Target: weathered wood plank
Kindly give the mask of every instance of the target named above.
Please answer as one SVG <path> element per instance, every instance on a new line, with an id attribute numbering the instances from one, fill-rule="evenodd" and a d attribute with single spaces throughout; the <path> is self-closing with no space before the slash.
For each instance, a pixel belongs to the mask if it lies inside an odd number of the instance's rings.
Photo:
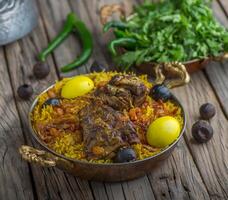
<path id="1" fill-rule="evenodd" d="M 107 194 L 110 200 L 124 200 L 125 198 L 124 191 L 123 193 L 122 185 L 119 183 L 105 183 L 105 186 Z"/>
<path id="2" fill-rule="evenodd" d="M 210 62 L 207 66 L 205 70 L 209 80 L 218 98 L 222 108 L 225 114 L 227 119 L 228 119 L 228 71 L 228 61 L 223 61 L 225 62 Z M 228 27 L 228 19 L 221 8 L 218 2 L 214 1 L 213 3 L 213 7 L 214 13 L 220 23 L 224 25 L 226 27 Z M 225 10 L 226 8 L 228 12 L 228 4 L 225 4 L 225 1 L 223 5 L 226 5 Z"/>
<path id="3" fill-rule="evenodd" d="M 149 178 L 154 191 L 155 195 L 158 199 L 171 199 L 169 200 L 176 199 L 210 199 L 208 193 L 196 166 L 186 146 L 185 140 L 181 140 L 176 149 L 173 153 L 171 157 L 166 161 L 164 165 L 150 173 Z"/>
<path id="4" fill-rule="evenodd" d="M 152 200 L 153 199 L 158 199 L 156 198 L 155 198 L 154 191 L 153 191 L 147 176 L 145 176 L 140 178 L 139 178 L 135 180 L 131 181 L 124 182 L 122 185 L 126 199 L 128 200 L 135 199 L 135 200 L 148 199 Z"/>
<path id="5" fill-rule="evenodd" d="M 218 1 L 222 7 L 225 12 L 226 16 L 228 16 L 228 4 L 227 0 L 218 0 Z"/>
<path id="6" fill-rule="evenodd" d="M 1 182 L 0 189 L 0 199 L 10 200 L 15 199 L 29 199 L 27 200 L 34 199 L 34 195 L 32 185 L 31 175 L 28 164 L 21 160 L 18 154 L 18 148 L 25 142 L 23 134 L 21 128 L 20 122 L 13 95 L 9 77 L 4 56 L 3 48 L 0 48 L 0 86 L 1 90 L 0 95 L 0 178 Z"/>
<path id="7" fill-rule="evenodd" d="M 228 199 L 228 172 L 227 168 L 228 160 L 228 148 L 227 144 L 228 138 L 227 132 L 228 128 L 228 124 L 225 118 L 213 91 L 202 72 L 199 72 L 191 76 L 191 83 L 183 88 L 179 88 L 174 90 L 176 95 L 181 101 L 185 109 L 187 116 L 188 121 L 186 134 L 184 135 L 188 148 L 189 148 L 196 165 L 200 173 L 209 194 L 212 199 Z M 211 102 L 216 106 L 217 114 L 210 122 L 214 130 L 214 135 L 212 139 L 208 143 L 199 145 L 193 139 L 191 133 L 191 127 L 194 122 L 199 119 L 199 108 L 201 104 L 206 102 Z"/>
<path id="8" fill-rule="evenodd" d="M 225 8 L 221 7 L 223 5 L 218 3 L 220 2 L 218 1 L 212 1 L 212 5 L 213 13 L 217 19 L 221 24 L 227 28 L 228 28 L 227 19 L 227 17 L 225 13 L 224 12 Z"/>
<path id="9" fill-rule="evenodd" d="M 228 119 L 228 78 L 228 62 L 226 61 L 222 61 L 224 62 L 210 62 L 207 66 L 205 70 L 205 71 L 216 94 L 218 98 L 224 113 L 225 114 L 227 119 Z"/>
<path id="10" fill-rule="evenodd" d="M 51 58 L 48 59 L 48 62 L 51 68 L 51 72 L 49 76 L 44 80 L 39 81 L 31 76 L 32 72 L 32 67 L 36 61 L 35 62 L 35 57 L 38 51 L 42 48 L 47 45 L 47 39 L 45 35 L 43 26 L 40 20 L 39 26 L 33 33 L 22 40 L 9 45 L 6 48 L 6 55 L 11 78 L 15 96 L 16 94 L 17 87 L 25 82 L 32 85 L 36 94 L 40 93 L 41 91 L 49 85 L 55 82 L 57 78 L 55 68 Z M 85 185 L 84 183 L 71 178 L 70 176 L 66 175 L 61 171 L 57 169 L 47 169 L 39 167 L 40 166 L 31 165 L 33 176 L 34 181 L 35 179 L 35 186 L 39 200 L 40 199 L 93 199 L 93 197 L 90 188 Z M 27 116 L 28 110 L 31 104 L 31 101 L 27 101 L 29 102 L 19 100 L 17 96 L 17 105 L 26 137 L 27 137 L 29 144 L 37 147 L 34 142 L 31 142 L 31 135 L 28 128 L 28 123 Z"/>

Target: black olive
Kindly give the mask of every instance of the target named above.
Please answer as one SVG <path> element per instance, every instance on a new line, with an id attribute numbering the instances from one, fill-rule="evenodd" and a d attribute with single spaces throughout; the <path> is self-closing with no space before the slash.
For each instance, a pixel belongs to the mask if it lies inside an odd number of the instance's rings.
<path id="1" fill-rule="evenodd" d="M 94 61 L 90 68 L 90 71 L 93 72 L 101 72 L 106 70 L 105 67 L 96 61 Z"/>
<path id="2" fill-rule="evenodd" d="M 55 106 L 59 106 L 60 104 L 60 99 L 56 98 L 51 98 L 47 100 L 46 100 L 43 105 L 44 106 L 50 105 Z"/>
<path id="3" fill-rule="evenodd" d="M 158 84 L 154 86 L 153 86 L 150 92 L 150 95 L 155 101 L 160 100 L 167 101 L 169 98 L 170 100 L 171 94 L 170 90 L 167 87 L 162 84 Z"/>
<path id="4" fill-rule="evenodd" d="M 49 73 L 50 72 L 50 68 L 48 64 L 43 62 L 38 62 L 34 65 L 33 70 L 33 72 L 36 78 L 38 79 L 42 79 L 46 77 Z"/>
<path id="5" fill-rule="evenodd" d="M 30 98 L 31 97 L 33 93 L 33 89 L 32 86 L 31 86 L 27 84 L 23 84 L 25 85 L 21 85 L 18 89 L 17 92 L 19 97 L 26 100 Z"/>
<path id="6" fill-rule="evenodd" d="M 193 123 L 192 130 L 192 134 L 195 140 L 200 143 L 204 143 L 208 141 L 212 138 L 213 134 L 213 129 L 210 124 L 206 121 L 202 120 L 197 121 L 194 125 Z"/>
<path id="7" fill-rule="evenodd" d="M 216 113 L 216 111 L 214 105 L 213 105 L 210 103 L 206 103 L 201 106 L 199 112 L 200 110 L 200 114 L 201 118 L 207 120 L 212 118 Z"/>
<path id="8" fill-rule="evenodd" d="M 114 160 L 114 162 L 119 163 L 129 162 L 132 161 L 136 160 L 136 154 L 134 150 L 132 148 L 128 147 L 126 148 L 120 148 L 118 151 Z"/>

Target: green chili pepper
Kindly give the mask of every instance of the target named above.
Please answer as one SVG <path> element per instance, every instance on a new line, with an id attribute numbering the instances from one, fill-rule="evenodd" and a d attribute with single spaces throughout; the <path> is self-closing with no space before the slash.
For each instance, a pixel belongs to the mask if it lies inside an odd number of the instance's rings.
<path id="1" fill-rule="evenodd" d="M 39 55 L 38 57 L 41 61 L 45 61 L 48 55 L 55 49 L 73 32 L 77 32 L 77 34 L 81 40 L 82 41 L 83 49 L 82 53 L 71 63 L 61 68 L 62 73 L 63 72 L 67 72 L 83 64 L 88 60 L 92 53 L 93 45 L 92 36 L 91 34 L 83 22 L 77 18 L 77 16 L 73 13 L 69 13 L 67 17 L 67 19 L 62 30 L 50 43 L 47 48 L 42 51 Z"/>
<path id="2" fill-rule="evenodd" d="M 113 31 L 116 38 L 121 38 L 126 37 L 126 33 L 124 31 L 117 29 L 116 29 Z"/>
<path id="3" fill-rule="evenodd" d="M 115 48 L 118 46 L 125 47 L 131 47 L 131 48 L 136 45 L 137 41 L 135 39 L 131 38 L 117 38 L 119 39 L 112 40 L 109 44 L 108 46 L 109 50 L 114 57 L 115 55 L 116 57 L 117 53 Z"/>
<path id="4" fill-rule="evenodd" d="M 93 49 L 93 41 L 92 36 L 90 32 L 87 28 L 86 25 L 73 14 L 74 15 L 73 17 L 75 18 L 73 26 L 74 29 L 73 30 L 77 32 L 77 34 L 81 40 L 82 41 L 83 49 L 83 50 L 79 57 L 77 58 L 71 63 L 61 68 L 62 73 L 63 72 L 67 72 L 83 64 L 88 60 L 92 53 Z"/>
<path id="5" fill-rule="evenodd" d="M 129 26 L 125 23 L 120 21 L 111 21 L 109 22 L 108 22 L 104 25 L 103 30 L 103 32 L 107 32 L 110 28 L 114 28 L 123 29 L 127 28 Z"/>
<path id="6" fill-rule="evenodd" d="M 71 13 L 67 17 L 66 23 L 65 23 L 63 28 L 61 32 L 49 43 L 48 47 L 41 52 L 38 56 L 39 60 L 44 62 L 49 54 L 61 44 L 70 34 L 72 32 L 74 19 Z"/>

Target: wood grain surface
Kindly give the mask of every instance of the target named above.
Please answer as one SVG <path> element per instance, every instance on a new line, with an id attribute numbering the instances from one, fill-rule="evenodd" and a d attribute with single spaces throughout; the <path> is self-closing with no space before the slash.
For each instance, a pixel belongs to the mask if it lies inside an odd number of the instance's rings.
<path id="1" fill-rule="evenodd" d="M 228 199 L 228 84 L 228 62 L 211 62 L 205 70 L 194 74 L 189 85 L 172 90 L 182 102 L 187 114 L 188 123 L 186 133 L 171 156 L 162 167 L 155 170 L 149 174 L 136 180 L 118 183 L 93 182 L 79 179 L 54 168 L 44 168 L 23 162 L 18 153 L 18 147 L 25 143 L 40 148 L 32 139 L 28 128 L 27 113 L 32 101 L 21 101 L 17 95 L 17 87 L 24 83 L 32 84 L 35 92 L 34 96 L 61 77 L 70 76 L 89 72 L 90 66 L 95 59 L 101 63 L 108 69 L 114 66 L 110 56 L 107 52 L 107 42 L 112 36 L 111 32 L 103 35 L 99 17 L 99 10 L 103 4 L 122 2 L 128 13 L 131 11 L 133 4 L 141 2 L 137 0 L 64 0 L 60 1 L 52 0 L 37 0 L 40 16 L 39 25 L 31 34 L 19 41 L 0 48 L 0 158 L 0 178 L 1 182 L 0 189 L 0 199 L 9 200 L 20 199 L 61 200 L 76 199 L 125 200 L 139 199 L 158 200 L 162 199 L 175 200 L 183 199 L 196 200 L 207 199 L 224 200 Z M 66 74 L 60 73 L 59 68 L 72 61 L 81 51 L 80 41 L 73 35 L 64 42 L 47 60 L 51 68 L 51 72 L 47 78 L 39 81 L 32 76 L 32 68 L 36 61 L 36 55 L 42 48 L 46 47 L 48 43 L 61 29 L 67 14 L 71 11 L 75 12 L 86 24 L 94 36 L 94 52 L 89 62 L 76 70 Z M 207 144 L 199 145 L 195 143 L 191 135 L 191 126 L 199 117 L 198 109 L 202 103 L 211 102 L 216 106 L 217 114 L 210 122 L 214 129 L 214 137 Z M 221 0 L 213 3 L 214 14 L 224 26 L 228 27 L 228 4 L 226 0 Z"/>
<path id="2" fill-rule="evenodd" d="M 213 62 L 209 63 L 206 69 L 205 68 L 206 75 L 213 88 L 215 92 L 222 109 L 227 119 L 228 119 L 228 69 L 228 65 L 227 61 L 223 61 L 225 62 Z M 228 27 L 228 20 L 227 16 L 228 6 L 228 1 L 223 1 L 219 2 L 215 1 L 212 3 L 213 7 L 214 13 L 220 23 L 224 25 L 227 29 Z M 221 6 L 225 5 L 224 6 L 224 7 Z"/>
<path id="3" fill-rule="evenodd" d="M 15 101 L 10 81 L 8 74 L 7 64 L 5 60 L 4 51 L 3 49 L 0 49 L 0 74 L 3 75 L 0 79 L 0 86 L 1 90 L 0 95 L 0 178 L 1 182 L 0 187 L 0 199 L 18 199 L 33 199 L 33 195 L 32 178 L 30 175 L 30 170 L 28 164 L 23 161 L 19 156 L 18 149 L 25 141 L 21 127 L 20 119 L 18 113 L 15 103 Z"/>

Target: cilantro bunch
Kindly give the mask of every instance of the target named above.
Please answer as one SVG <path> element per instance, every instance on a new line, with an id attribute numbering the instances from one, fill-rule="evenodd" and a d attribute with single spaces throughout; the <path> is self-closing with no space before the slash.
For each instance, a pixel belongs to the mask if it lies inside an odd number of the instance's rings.
<path id="1" fill-rule="evenodd" d="M 115 39 L 109 43 L 109 49 L 113 55 L 118 65 L 122 67 L 123 71 L 134 65 L 139 65 L 145 62 L 158 62 L 158 63 L 174 61 L 181 61 L 181 62 L 208 57 L 209 56 L 217 56 L 222 53 L 228 51 L 228 31 L 216 21 L 210 8 L 209 3 L 205 0 L 164 0 L 158 3 L 153 3 L 146 1 L 142 4 L 135 7 L 132 15 L 119 21 L 112 21 L 105 24 L 104 29 L 106 31 L 112 28 L 114 29 Z M 120 56 L 116 51 L 116 47 L 122 47 L 124 51 Z"/>

